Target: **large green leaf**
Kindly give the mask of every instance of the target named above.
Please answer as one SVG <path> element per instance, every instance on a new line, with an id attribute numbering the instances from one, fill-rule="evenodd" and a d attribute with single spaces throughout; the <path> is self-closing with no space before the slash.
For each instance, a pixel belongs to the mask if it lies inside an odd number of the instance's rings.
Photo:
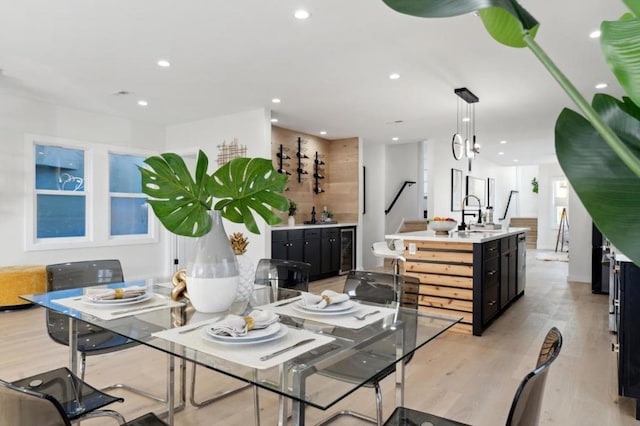
<path id="1" fill-rule="evenodd" d="M 628 8 L 632 11 L 635 16 L 640 17 L 640 0 L 623 0 L 623 1 Z"/>
<path id="2" fill-rule="evenodd" d="M 278 173 L 270 160 L 261 158 L 236 158 L 219 168 L 207 183 L 207 191 L 220 200 L 215 204 L 215 209 L 221 211 L 222 216 L 233 222 L 244 223 L 248 230 L 254 233 L 260 233 L 252 212 L 253 211 L 263 218 L 270 226 L 281 222 L 281 218 L 276 215 L 269 207 L 282 211 L 287 211 L 289 203 L 286 198 L 277 193 L 285 190 L 288 179 L 286 175 Z"/>
<path id="3" fill-rule="evenodd" d="M 640 228 L 638 224 L 638 213 L 640 209 L 640 178 L 624 165 L 620 159 L 604 141 L 600 135 L 583 116 L 566 108 L 557 119 L 555 131 L 556 154 L 560 164 L 581 201 L 597 226 L 616 248 L 633 260 L 636 264 L 640 264 Z M 625 144 L 636 156 L 640 156 L 640 109 L 627 98 L 622 103 L 609 95 L 599 94 L 594 97 L 592 106 Z"/>
<path id="4" fill-rule="evenodd" d="M 139 168 L 142 175 L 142 192 L 150 197 L 148 201 L 156 215 L 166 229 L 178 235 L 196 237 L 204 235 L 211 227 L 211 219 L 208 214 L 212 203 L 212 196 L 206 192 L 205 183 L 208 179 L 207 172 L 208 160 L 206 156 L 201 150 L 198 155 L 195 182 L 182 158 L 175 153 L 167 153 L 147 158 L 145 162 L 150 168 Z"/>
<path id="5" fill-rule="evenodd" d="M 478 11 L 486 28 L 492 37 L 502 44 L 513 47 L 525 47 L 526 44 L 523 39 L 523 35 L 527 30 L 533 38 L 539 25 L 535 18 L 531 15 L 517 2 L 513 0 L 383 0 L 389 7 L 401 13 L 421 17 L 451 17 Z"/>
<path id="6" fill-rule="evenodd" d="M 638 105 L 640 105 L 640 19 L 639 19 L 628 14 L 616 21 L 608 21 L 602 22 L 601 27 L 602 34 L 600 40 L 602 51 L 609 66 L 629 97 Z M 640 0 L 634 2 L 640 4 Z"/>

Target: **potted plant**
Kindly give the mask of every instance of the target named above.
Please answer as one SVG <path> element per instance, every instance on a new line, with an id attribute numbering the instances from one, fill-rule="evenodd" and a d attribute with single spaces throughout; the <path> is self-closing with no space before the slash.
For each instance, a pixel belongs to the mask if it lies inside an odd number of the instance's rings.
<path id="1" fill-rule="evenodd" d="M 583 115 L 566 108 L 560 113 L 555 126 L 556 155 L 566 176 L 596 225 L 614 246 L 636 263 L 640 265 L 640 228 L 636 226 L 636 216 L 640 206 L 640 84 L 639 51 L 637 47 L 637 35 L 640 30 L 640 0 L 623 0 L 630 11 L 616 21 L 602 23 L 600 43 L 606 61 L 628 96 L 620 100 L 604 94 L 597 94 L 590 105 L 534 40 L 540 23 L 515 0 L 461 0 L 451 1 L 429 0 L 382 0 L 392 9 L 409 15 L 423 17 L 449 17 L 477 11 L 489 34 L 500 43 L 513 47 L 528 47 L 576 104 Z"/>
<path id="2" fill-rule="evenodd" d="M 295 215 L 297 210 L 297 206 L 296 204 L 293 200 L 289 199 L 288 202 L 289 202 L 288 211 L 288 225 L 290 226 L 294 226 L 295 224 Z"/>
<path id="3" fill-rule="evenodd" d="M 270 208 L 285 212 L 288 207 L 287 199 L 279 194 L 285 189 L 288 179 L 286 175 L 277 173 L 270 160 L 261 158 L 236 158 L 223 165 L 212 174 L 207 174 L 208 158 L 202 150 L 198 152 L 195 174 L 191 175 L 183 159 L 175 153 L 165 153 L 145 159 L 147 166 L 139 168 L 142 175 L 142 191 L 149 197 L 148 201 L 154 213 L 167 230 L 181 236 L 198 237 L 195 258 L 189 261 L 186 272 L 187 288 L 191 302 L 196 310 L 207 312 L 219 312 L 227 310 L 235 299 L 238 283 L 238 265 L 222 222 L 222 217 L 236 223 L 244 223 L 249 232 L 260 233 L 253 213 L 258 214 L 269 225 L 280 224 L 281 220 Z"/>

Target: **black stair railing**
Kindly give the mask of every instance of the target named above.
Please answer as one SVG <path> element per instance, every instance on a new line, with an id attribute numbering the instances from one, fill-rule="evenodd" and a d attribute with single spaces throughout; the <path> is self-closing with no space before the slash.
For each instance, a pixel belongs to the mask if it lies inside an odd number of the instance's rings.
<path id="1" fill-rule="evenodd" d="M 416 183 L 415 181 L 405 181 L 395 196 L 389 207 L 385 211 L 385 215 L 387 215 L 391 210 L 405 188 L 405 187 L 409 186 L 409 187 Z"/>

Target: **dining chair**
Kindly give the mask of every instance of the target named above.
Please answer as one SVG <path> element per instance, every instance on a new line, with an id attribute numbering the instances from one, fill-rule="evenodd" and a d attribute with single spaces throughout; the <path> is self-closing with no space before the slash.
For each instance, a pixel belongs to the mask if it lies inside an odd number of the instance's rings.
<path id="1" fill-rule="evenodd" d="M 68 426 L 79 421 L 104 416 L 112 417 L 118 421 L 120 425 L 129 426 L 168 426 L 153 413 L 148 413 L 126 423 L 121 414 L 113 410 L 106 410 L 100 409 L 114 402 L 123 402 L 122 398 L 111 396 L 93 387 L 79 378 L 66 368 L 59 368 L 13 382 L 0 381 L 0 424 L 5 425 L 44 426 Z"/>
<path id="2" fill-rule="evenodd" d="M 46 265 L 47 280 L 46 291 L 66 290 L 106 284 L 124 282 L 124 277 L 120 261 L 116 259 L 108 259 L 104 260 L 80 261 Z M 86 356 L 103 354 L 121 350 L 138 345 L 137 342 L 99 327 L 82 322 L 77 322 L 78 334 L 77 345 L 81 356 L 80 377 L 84 379 L 86 367 Z M 47 310 L 46 315 L 46 324 L 48 333 L 52 340 L 63 345 L 69 346 L 69 317 L 63 314 Z M 117 383 L 103 388 L 103 390 L 118 388 L 126 390 L 160 402 L 167 402 L 166 397 L 159 397 L 149 392 L 121 383 Z"/>
<path id="3" fill-rule="evenodd" d="M 123 398 L 112 396 L 93 387 L 76 376 L 68 369 L 63 367 L 38 374 L 12 382 L 0 380 L 0 424 L 7 425 L 69 425 L 75 421 L 101 416 L 112 417 L 124 424 L 124 419 L 117 411 L 100 409 L 115 402 L 124 402 Z"/>
<path id="4" fill-rule="evenodd" d="M 389 336 L 358 352 L 349 358 L 323 370 L 320 374 L 326 375 L 336 379 L 356 383 L 360 383 L 370 377 L 372 369 L 379 365 L 380 372 L 366 382 L 365 387 L 374 388 L 376 399 L 376 418 L 350 410 L 339 411 L 320 421 L 316 426 L 327 424 L 342 416 L 348 416 L 381 426 L 384 419 L 382 411 L 382 395 L 380 383 L 383 379 L 395 372 L 395 365 L 384 368 L 396 357 L 395 336 Z M 353 270 L 348 273 L 343 290 L 353 300 L 360 300 L 385 305 L 400 306 L 410 309 L 418 309 L 418 294 L 406 291 L 406 289 L 416 288 L 420 281 L 415 277 L 379 272 L 357 271 Z M 415 346 L 417 327 L 415 316 L 405 317 L 399 312 L 397 319 L 404 322 L 404 345 L 407 350 Z M 348 338 L 350 333 L 357 334 L 359 330 L 342 330 L 339 336 Z M 412 355 L 402 360 L 406 364 L 411 360 Z"/>
<path id="5" fill-rule="evenodd" d="M 261 259 L 257 264 L 254 282 L 255 285 L 263 285 L 272 288 L 272 296 L 277 297 L 278 288 L 294 289 L 301 291 L 308 291 L 308 286 L 311 266 L 309 263 L 278 259 Z M 236 393 L 249 387 L 251 384 L 246 384 L 234 389 L 229 390 L 219 393 L 208 399 L 203 401 L 197 401 L 195 398 L 196 372 L 197 365 L 194 364 L 192 370 L 190 392 L 190 403 L 194 406 L 199 408 Z M 256 426 L 260 426 L 258 387 L 253 385 L 254 399 L 254 421 Z M 281 408 L 283 403 L 283 398 L 280 399 Z"/>
<path id="6" fill-rule="evenodd" d="M 395 249 L 390 248 L 387 241 L 381 241 L 379 242 L 373 242 L 371 249 L 372 253 L 377 257 L 381 257 L 385 259 L 391 259 L 393 273 L 397 275 L 400 274 L 400 261 L 404 262 L 406 260 L 403 255 L 404 254 L 404 250 L 393 248 Z"/>
<path id="7" fill-rule="evenodd" d="M 506 426 L 533 426 L 538 425 L 546 378 L 551 365 L 559 355 L 562 345 L 562 335 L 556 327 L 552 327 L 547 334 L 543 342 L 534 370 L 527 374 L 520 384 L 514 396 L 506 422 Z M 426 424 L 436 426 L 469 426 L 469 425 L 416 410 L 403 407 L 398 407 L 383 426 L 418 426 Z"/>

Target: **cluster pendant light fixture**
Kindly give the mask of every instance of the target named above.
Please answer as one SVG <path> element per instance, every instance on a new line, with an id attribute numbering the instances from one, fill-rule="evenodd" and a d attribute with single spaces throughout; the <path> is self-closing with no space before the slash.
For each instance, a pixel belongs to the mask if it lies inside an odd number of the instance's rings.
<path id="1" fill-rule="evenodd" d="M 480 147 L 476 139 L 476 122 L 475 105 L 479 102 L 479 98 L 466 88 L 458 88 L 453 90 L 457 97 L 457 112 L 456 131 L 453 136 L 452 141 L 452 152 L 455 159 L 460 160 L 466 157 L 468 160 L 468 170 L 471 171 L 473 158 L 480 152 Z M 464 101 L 461 105 L 461 100 Z"/>

